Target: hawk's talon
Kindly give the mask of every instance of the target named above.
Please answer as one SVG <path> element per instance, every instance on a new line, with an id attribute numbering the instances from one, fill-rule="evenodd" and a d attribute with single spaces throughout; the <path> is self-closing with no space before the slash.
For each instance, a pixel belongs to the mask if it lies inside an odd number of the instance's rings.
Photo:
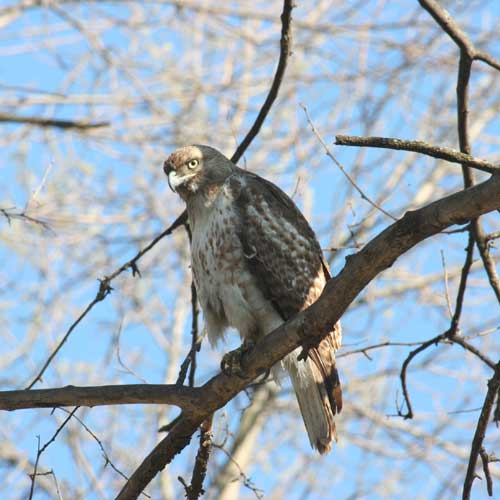
<path id="1" fill-rule="evenodd" d="M 243 357 L 247 353 L 254 347 L 255 343 L 252 341 L 244 341 L 242 345 L 238 348 L 225 354 L 221 361 L 221 370 L 225 375 L 230 376 L 235 375 L 241 378 L 245 378 L 245 373 L 242 366 Z"/>

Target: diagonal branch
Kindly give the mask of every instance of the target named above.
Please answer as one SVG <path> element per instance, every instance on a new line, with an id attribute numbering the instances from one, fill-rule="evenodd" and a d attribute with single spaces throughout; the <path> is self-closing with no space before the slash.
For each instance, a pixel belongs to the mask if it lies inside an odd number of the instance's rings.
<path id="1" fill-rule="evenodd" d="M 453 40 L 457 44 L 461 51 L 466 53 L 471 60 L 479 60 L 500 71 L 500 62 L 488 54 L 476 49 L 470 39 L 446 10 L 435 0 L 419 0 L 419 2 L 424 9 L 427 10 L 437 23 Z"/>
<path id="2" fill-rule="evenodd" d="M 357 253 L 348 257 L 342 271 L 329 281 L 322 294 L 316 302 L 258 342 L 253 350 L 244 356 L 242 363 L 244 371 L 242 376 L 217 375 L 199 388 L 172 386 L 119 386 L 114 389 L 115 400 L 110 400 L 106 394 L 107 404 L 142 403 L 152 402 L 178 405 L 184 410 L 165 439 L 160 442 L 129 479 L 119 498 L 136 498 L 158 472 L 189 443 L 191 437 L 203 420 L 222 407 L 256 378 L 308 339 L 318 342 L 327 334 L 357 296 L 379 273 L 392 266 L 398 257 L 425 239 L 455 224 L 462 224 L 466 221 L 500 208 L 500 176 L 492 176 L 489 180 L 436 201 L 420 209 L 408 212 L 399 220 L 388 227 Z M 11 391 L 0 393 L 1 408 L 20 408 L 74 405 L 75 399 L 49 398 L 47 390 L 37 391 Z M 67 396 L 72 391 L 83 391 L 78 399 L 78 406 L 98 404 L 96 393 L 94 399 L 84 399 L 92 392 L 102 388 L 72 388 L 57 389 L 59 396 Z M 144 396 L 143 390 L 151 391 L 148 397 Z M 105 405 L 105 399 L 103 395 L 100 402 Z M 12 401 L 13 394 L 17 399 Z"/>
<path id="3" fill-rule="evenodd" d="M 292 53 L 292 19 L 291 14 L 295 5 L 293 0 L 284 0 L 283 10 L 281 16 L 282 28 L 280 42 L 280 54 L 278 63 L 271 87 L 264 103 L 253 125 L 231 158 L 232 163 L 237 163 L 253 140 L 257 135 L 269 112 L 278 94 L 287 65 L 288 59 Z"/>
<path id="4" fill-rule="evenodd" d="M 471 451 L 463 489 L 463 500 L 469 500 L 473 481 L 476 477 L 475 473 L 475 469 L 479 453 L 480 453 L 485 436 L 486 428 L 488 424 L 495 400 L 498 396 L 500 389 L 500 362 L 498 362 L 494 374 L 488 382 L 488 388 L 484 403 L 478 421 L 471 447 Z"/>
<path id="5" fill-rule="evenodd" d="M 355 181 L 342 165 L 335 157 L 330 150 L 330 149 L 315 126 L 312 120 L 306 107 L 302 106 L 303 109 L 306 115 L 307 120 L 313 132 L 325 150 L 326 154 L 337 166 L 348 180 L 349 182 L 360 195 L 362 199 L 368 202 L 373 207 L 381 212 L 385 215 L 393 220 L 397 220 L 394 216 L 389 213 L 380 206 L 370 199 L 358 185 Z"/>
<path id="6" fill-rule="evenodd" d="M 229 377 L 221 373 L 199 388 L 204 405 L 188 415 L 184 412 L 168 436 L 152 451 L 135 472 L 118 497 L 122 500 L 135 498 L 149 482 L 182 448 L 171 449 L 176 441 L 180 447 L 185 447 L 198 425 L 215 411 L 223 406 L 256 378 L 297 347 L 307 339 L 313 339 L 319 342 L 318 332 L 323 332 L 323 336 L 327 334 L 352 302 L 368 283 L 384 270 L 392 266 L 398 257 L 420 242 L 454 224 L 459 224 L 500 207 L 500 176 L 496 176 L 469 189 L 450 195 L 416 211 L 406 213 L 404 217 L 390 226 L 364 247 L 360 252 L 349 257 L 343 270 L 334 278 L 329 281 L 318 301 L 260 340 L 252 351 L 245 355 L 242 361 L 244 375 Z M 189 438 L 185 433 L 191 431 Z"/>
<path id="7" fill-rule="evenodd" d="M 27 389 L 31 389 L 38 381 L 42 380 L 42 377 L 49 365 L 66 342 L 73 331 L 92 309 L 98 303 L 105 299 L 112 291 L 111 282 L 119 275 L 131 268 L 133 276 L 137 275 L 141 276 L 137 264 L 138 260 L 152 248 L 162 239 L 170 234 L 181 225 L 185 225 L 187 220 L 187 213 L 184 211 L 173 223 L 144 248 L 137 253 L 133 258 L 109 275 L 99 280 L 100 285 L 95 297 L 86 307 L 76 320 L 70 326 L 63 337 L 59 342 L 42 367 L 36 376 L 28 386 Z"/>

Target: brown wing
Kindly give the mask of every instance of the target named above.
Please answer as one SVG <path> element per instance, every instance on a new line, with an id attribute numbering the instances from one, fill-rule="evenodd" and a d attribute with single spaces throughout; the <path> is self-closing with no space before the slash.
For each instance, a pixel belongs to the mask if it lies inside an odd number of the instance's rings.
<path id="1" fill-rule="evenodd" d="M 313 232 L 306 220 L 290 198 L 275 185 L 256 175 L 241 170 L 245 182 L 235 203 L 241 217 L 242 224 L 239 228 L 239 236 L 253 274 L 257 277 L 263 293 L 273 304 L 285 321 L 314 301 L 310 297 L 312 288 L 315 284 L 320 286 L 324 284 L 325 278 L 322 262 L 321 249 Z"/>
<path id="2" fill-rule="evenodd" d="M 314 233 L 307 221 L 291 199 L 274 184 L 252 173 L 239 169 L 240 180 L 237 175 L 235 181 L 241 189 L 234 189 L 239 193 L 235 201 L 242 223 L 239 228 L 239 234 L 250 269 L 257 279 L 262 292 L 272 303 L 283 319 L 287 320 L 316 301 L 330 276 L 328 267 L 323 258 L 320 246 Z M 324 383 L 333 414 L 339 412 L 342 406 L 341 389 L 335 362 L 334 352 L 339 348 L 341 339 L 340 323 L 334 329 L 316 348 L 310 349 L 309 353 L 314 365 L 314 376 L 318 383 Z"/>

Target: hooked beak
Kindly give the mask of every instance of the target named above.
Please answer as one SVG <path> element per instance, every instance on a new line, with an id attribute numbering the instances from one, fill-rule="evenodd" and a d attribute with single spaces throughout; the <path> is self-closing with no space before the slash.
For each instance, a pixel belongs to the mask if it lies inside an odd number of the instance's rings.
<path id="1" fill-rule="evenodd" d="M 191 173 L 183 176 L 179 176 L 175 170 L 170 170 L 167 174 L 168 183 L 170 188 L 173 192 L 177 192 L 177 188 L 186 183 L 190 179 L 196 175 L 195 173 Z"/>
<path id="2" fill-rule="evenodd" d="M 173 192 L 176 192 L 176 189 L 175 189 L 178 185 L 176 181 L 178 180 L 175 171 L 172 171 L 167 174 L 168 185 Z"/>

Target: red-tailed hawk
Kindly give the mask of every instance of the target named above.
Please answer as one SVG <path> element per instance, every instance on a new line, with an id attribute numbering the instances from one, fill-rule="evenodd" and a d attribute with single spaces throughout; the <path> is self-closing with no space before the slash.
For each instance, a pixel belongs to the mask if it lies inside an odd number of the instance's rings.
<path id="1" fill-rule="evenodd" d="M 226 329 L 232 327 L 239 331 L 244 343 L 255 342 L 258 338 L 271 332 L 287 320 L 316 301 L 330 276 L 318 242 L 312 229 L 292 200 L 274 184 L 250 172 L 240 169 L 218 151 L 208 146 L 194 145 L 181 148 L 169 156 L 163 165 L 170 187 L 178 193 L 186 203 L 192 235 L 191 249 L 192 269 L 209 339 L 213 343 L 222 338 Z M 342 407 L 341 389 L 334 354 L 341 344 L 341 324 L 337 324 L 332 332 L 315 348 L 310 350 L 307 360 L 298 360 L 299 348 L 281 362 L 290 375 L 311 445 L 322 453 L 329 452 L 332 440 L 336 438 L 334 416 Z"/>

